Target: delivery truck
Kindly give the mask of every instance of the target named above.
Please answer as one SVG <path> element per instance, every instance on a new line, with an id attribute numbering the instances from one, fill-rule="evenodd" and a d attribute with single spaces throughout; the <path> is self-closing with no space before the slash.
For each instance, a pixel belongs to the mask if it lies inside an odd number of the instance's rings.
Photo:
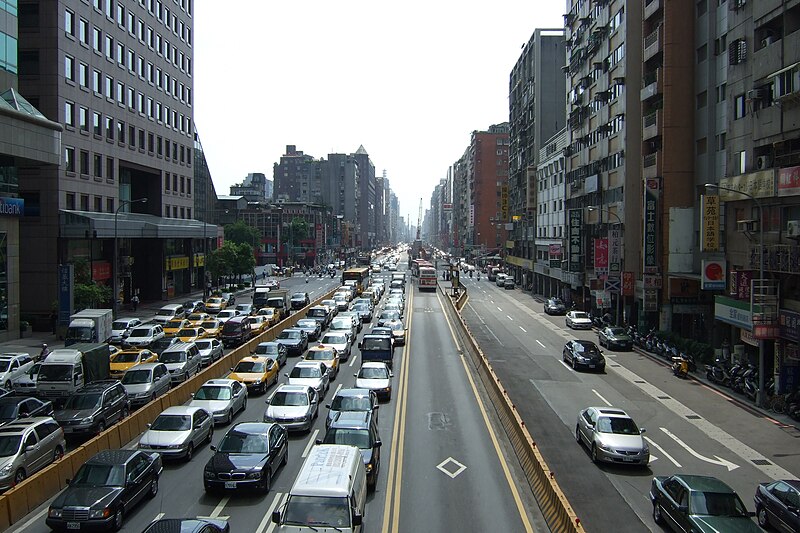
<path id="1" fill-rule="evenodd" d="M 71 316 L 65 339 L 64 346 L 70 346 L 79 343 L 100 343 L 107 342 L 112 337 L 113 310 L 109 309 L 85 309 Z"/>
<path id="2" fill-rule="evenodd" d="M 36 388 L 37 396 L 51 400 L 55 403 L 65 400 L 79 388 L 90 383 L 110 378 L 110 356 L 109 345 L 105 343 L 82 343 L 54 350 L 42 361 L 37 379 Z"/>
<path id="3" fill-rule="evenodd" d="M 267 298 L 266 307 L 274 308 L 279 315 L 281 320 L 282 320 L 288 317 L 290 313 L 290 298 L 289 291 L 285 289 L 274 289 L 269 292 Z"/>

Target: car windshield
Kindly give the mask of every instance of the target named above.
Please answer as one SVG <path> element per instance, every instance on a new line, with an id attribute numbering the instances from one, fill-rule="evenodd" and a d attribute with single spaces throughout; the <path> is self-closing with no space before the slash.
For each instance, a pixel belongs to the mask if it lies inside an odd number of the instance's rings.
<path id="1" fill-rule="evenodd" d="M 279 334 L 277 338 L 280 339 L 296 339 L 300 338 L 301 335 L 299 331 L 295 331 L 285 330 Z"/>
<path id="2" fill-rule="evenodd" d="M 564 303 L 560 300 L 556 299 L 553 299 L 549 301 L 549 304 L 553 306 L 562 306 L 563 304 Z"/>
<path id="3" fill-rule="evenodd" d="M 289 377 L 292 378 L 321 378 L 321 372 L 318 367 L 301 367 L 295 366 L 292 370 Z"/>
<path id="4" fill-rule="evenodd" d="M 400 319 L 400 314 L 396 311 L 383 311 L 385 312 L 381 313 L 380 319 L 385 320 L 389 320 Z"/>
<path id="5" fill-rule="evenodd" d="M 305 294 L 303 293 L 294 293 L 291 298 L 291 299 L 300 300 L 304 300 L 305 298 Z"/>
<path id="6" fill-rule="evenodd" d="M 689 510 L 690 514 L 731 517 L 747 517 L 748 513 L 740 499 L 735 493 L 724 493 L 692 491 L 690 494 L 690 501 Z"/>
<path id="7" fill-rule="evenodd" d="M 18 405 L 15 401 L 14 403 L 4 403 L 0 404 L 0 420 L 12 420 L 16 418 L 16 410 Z"/>
<path id="8" fill-rule="evenodd" d="M 87 463 L 82 466 L 76 474 L 72 484 L 73 485 L 108 486 L 124 486 L 124 465 L 112 465 Z"/>
<path id="9" fill-rule="evenodd" d="M 308 320 L 303 319 L 305 320 L 299 320 L 296 324 L 300 327 L 315 328 L 317 327 L 317 323 L 314 319 Z"/>
<path id="10" fill-rule="evenodd" d="M 338 444 L 355 446 L 362 449 L 367 449 L 371 448 L 370 436 L 368 430 L 358 429 L 331 428 L 326 433 L 324 440 L 324 444 Z"/>
<path id="11" fill-rule="evenodd" d="M 282 392 L 278 391 L 274 395 L 270 402 L 270 405 L 277 406 L 305 406 L 309 404 L 309 400 L 307 394 L 299 392 Z"/>
<path id="12" fill-rule="evenodd" d="M 166 323 L 165 327 L 168 328 L 176 328 L 174 329 L 180 328 L 183 324 L 183 320 L 170 320 L 170 321 Z"/>
<path id="13" fill-rule="evenodd" d="M 69 396 L 65 404 L 65 410 L 80 410 L 93 409 L 99 407 L 101 402 L 102 396 L 98 393 L 94 393 L 90 394 L 76 394 Z"/>
<path id="14" fill-rule="evenodd" d="M 391 347 L 391 340 L 384 338 L 379 338 L 367 337 L 363 339 L 361 350 L 364 351 L 385 350 L 389 350 Z"/>
<path id="15" fill-rule="evenodd" d="M 208 298 L 210 299 L 206 302 L 209 304 L 220 304 L 222 303 L 222 299 L 220 298 Z"/>
<path id="16" fill-rule="evenodd" d="M 147 337 L 151 335 L 151 329 L 149 328 L 135 328 L 131 333 L 129 337 Z"/>
<path id="17" fill-rule="evenodd" d="M 601 433 L 608 433 L 628 435 L 636 435 L 641 433 L 633 420 L 629 418 L 619 417 L 600 417 L 597 421 L 597 431 Z"/>
<path id="18" fill-rule="evenodd" d="M 341 395 L 334 398 L 331 404 L 331 409 L 339 411 L 370 411 L 372 407 L 369 397 L 363 396 L 343 396 Z"/>
<path id="19" fill-rule="evenodd" d="M 206 321 L 202 323 L 202 327 L 205 329 L 217 329 L 219 324 L 215 321 Z"/>
<path id="20" fill-rule="evenodd" d="M 343 335 L 325 335 L 321 341 L 325 344 L 346 344 L 346 337 Z"/>
<path id="21" fill-rule="evenodd" d="M 401 321 L 391 321 L 388 325 L 391 329 L 396 331 L 405 329 Z"/>
<path id="22" fill-rule="evenodd" d="M 151 425 L 149 429 L 156 431 L 186 431 L 191 429 L 191 415 L 170 415 L 160 414 Z"/>
<path id="23" fill-rule="evenodd" d="M 207 350 L 211 349 L 211 342 L 209 341 L 196 341 L 196 345 L 199 350 Z"/>
<path id="24" fill-rule="evenodd" d="M 217 315 L 219 317 L 225 318 L 226 317 L 231 317 L 235 316 L 235 312 L 234 311 L 222 310 L 224 311 L 220 311 Z"/>
<path id="25" fill-rule="evenodd" d="M 388 371 L 386 368 L 378 367 L 367 367 L 365 368 L 361 368 L 359 374 L 358 378 L 375 379 L 388 379 Z"/>
<path id="26" fill-rule="evenodd" d="M 167 364 L 172 363 L 179 363 L 187 361 L 186 353 L 181 351 L 169 351 L 161 354 L 159 358 L 159 362 Z"/>
<path id="27" fill-rule="evenodd" d="M 192 321 L 196 321 L 205 319 L 206 317 L 206 315 L 202 314 L 191 314 L 188 318 L 188 320 Z"/>
<path id="28" fill-rule="evenodd" d="M 587 319 L 589 318 L 587 313 L 585 312 L 574 312 L 573 315 L 573 319 Z"/>
<path id="29" fill-rule="evenodd" d="M 118 353 L 113 360 L 114 363 L 134 363 L 139 362 L 140 356 L 140 352 L 127 352 L 123 351 Z"/>
<path id="30" fill-rule="evenodd" d="M 196 400 L 231 400 L 231 389 L 228 387 L 204 385 L 195 393 L 194 398 Z"/>
<path id="31" fill-rule="evenodd" d="M 264 362 L 240 361 L 235 367 L 233 371 L 237 373 L 261 373 L 265 372 L 266 366 Z"/>
<path id="32" fill-rule="evenodd" d="M 598 352 L 598 348 L 594 343 L 588 342 L 575 342 L 574 344 L 576 352 L 593 353 Z"/>
<path id="33" fill-rule="evenodd" d="M 336 357 L 333 350 L 318 349 L 318 350 L 310 350 L 306 357 L 307 360 L 314 360 L 323 361 L 332 360 Z"/>
<path id="34" fill-rule="evenodd" d="M 608 333 L 613 336 L 620 336 L 625 334 L 625 330 L 622 328 L 608 328 Z"/>
<path id="35" fill-rule="evenodd" d="M 172 310 L 165 310 L 163 309 L 156 312 L 157 317 L 158 316 L 166 316 L 171 317 L 175 315 L 174 311 Z"/>
<path id="36" fill-rule="evenodd" d="M 260 310 L 259 310 L 258 314 L 261 315 L 269 317 L 270 316 L 274 315 L 274 308 L 264 308 Z"/>
<path id="37" fill-rule="evenodd" d="M 249 434 L 234 430 L 228 432 L 218 446 L 218 452 L 227 453 L 268 453 L 268 441 L 265 435 L 257 434 Z"/>
<path id="38" fill-rule="evenodd" d="M 331 329 L 344 330 L 350 330 L 352 327 L 352 321 L 348 320 L 334 320 L 331 325 Z"/>
<path id="39" fill-rule="evenodd" d="M 278 346 L 274 344 L 261 344 L 256 347 L 255 353 L 260 355 L 265 354 L 278 354 Z"/>
<path id="40" fill-rule="evenodd" d="M 0 457 L 9 457 L 15 455 L 19 452 L 22 436 L 20 435 L 0 435 Z"/>
<path id="41" fill-rule="evenodd" d="M 282 523 L 286 525 L 306 525 L 314 527 L 320 527 L 329 526 L 339 528 L 350 528 L 350 508 L 346 497 L 298 496 L 289 496 L 286 506 Z"/>
<path id="42" fill-rule="evenodd" d="M 129 326 L 127 321 L 116 321 L 112 323 L 112 330 L 123 330 L 128 328 Z"/>
<path id="43" fill-rule="evenodd" d="M 58 382 L 59 381 L 70 381 L 72 376 L 73 366 L 66 364 L 45 364 L 40 367 L 39 380 L 43 382 L 50 381 Z"/>
<path id="44" fill-rule="evenodd" d="M 134 369 L 132 370 L 128 370 L 124 375 L 121 381 L 124 384 L 143 384 L 151 382 L 151 371 L 144 369 Z"/>
<path id="45" fill-rule="evenodd" d="M 198 335 L 198 333 L 197 329 L 182 329 L 177 333 L 176 337 L 194 337 Z"/>

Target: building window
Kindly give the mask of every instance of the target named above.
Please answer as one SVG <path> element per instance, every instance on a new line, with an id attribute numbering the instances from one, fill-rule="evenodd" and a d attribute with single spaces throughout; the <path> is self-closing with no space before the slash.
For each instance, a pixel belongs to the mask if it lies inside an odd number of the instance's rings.
<path id="1" fill-rule="evenodd" d="M 699 0 L 697 3 L 697 16 L 699 17 L 703 15 L 707 12 L 707 0 Z"/>
<path id="2" fill-rule="evenodd" d="M 696 61 L 698 64 L 706 60 L 707 58 L 707 46 L 708 45 L 704 44 L 703 45 L 696 49 Z"/>
<path id="3" fill-rule="evenodd" d="M 96 52 L 101 53 L 102 51 L 102 45 L 103 35 L 101 30 L 97 27 L 93 27 L 92 32 L 93 41 L 92 39 L 93 48 Z"/>
<path id="4" fill-rule="evenodd" d="M 726 83 L 723 83 L 717 87 L 717 104 L 726 100 Z"/>
<path id="5" fill-rule="evenodd" d="M 116 21 L 119 26 L 123 26 L 124 28 L 125 16 L 125 9 L 123 5 L 119 3 L 117 3 L 116 8 Z"/>
<path id="6" fill-rule="evenodd" d="M 88 109 L 83 107 L 79 107 L 78 126 L 80 130 L 88 132 Z"/>
<path id="7" fill-rule="evenodd" d="M 79 63 L 78 68 L 78 78 L 79 85 L 83 88 L 88 88 L 89 84 L 88 77 L 88 65 L 83 63 Z"/>
<path id="8" fill-rule="evenodd" d="M 94 211 L 97 212 L 102 212 L 102 197 L 96 196 L 94 198 Z"/>
<path id="9" fill-rule="evenodd" d="M 192 178 L 188 177 L 186 179 L 186 194 L 189 196 L 191 196 L 191 179 Z"/>
<path id="10" fill-rule="evenodd" d="M 125 87 L 123 83 L 118 81 L 116 85 L 117 89 L 116 94 L 116 99 L 118 103 L 124 105 L 125 91 Z"/>
<path id="11" fill-rule="evenodd" d="M 185 180 L 184 176 L 180 176 L 180 192 L 181 194 L 185 194 Z"/>
<path id="12" fill-rule="evenodd" d="M 152 154 L 154 151 L 154 143 L 155 145 L 154 138 L 154 134 L 152 133 L 148 133 L 148 152 Z"/>
<path id="13" fill-rule="evenodd" d="M 702 92 L 696 95 L 696 105 L 697 109 L 701 109 L 705 107 L 706 107 L 707 101 L 707 91 L 702 91 Z"/>
<path id="14" fill-rule="evenodd" d="M 177 174 L 173 174 L 172 177 L 172 190 L 177 193 L 178 189 L 178 178 Z"/>
<path id="15" fill-rule="evenodd" d="M 75 148 L 71 147 L 65 146 L 64 151 L 64 163 L 65 171 L 73 173 L 75 172 Z"/>
<path id="16" fill-rule="evenodd" d="M 75 16 L 73 11 L 66 9 L 65 12 L 65 33 L 69 35 L 74 36 L 75 32 L 75 22 L 74 20 Z"/>
<path id="17" fill-rule="evenodd" d="M 734 106 L 734 119 L 737 120 L 743 118 L 746 114 L 746 99 L 745 94 L 740 94 L 735 97 Z"/>
<path id="18" fill-rule="evenodd" d="M 725 53 L 727 49 L 727 34 L 723 34 L 723 35 L 716 39 L 714 43 L 715 55 L 719 55 Z"/>
<path id="19" fill-rule="evenodd" d="M 83 193 L 80 197 L 80 210 L 83 211 L 88 211 L 89 209 L 89 195 L 83 195 Z"/>
<path id="20" fill-rule="evenodd" d="M 135 109 L 134 108 L 135 100 L 135 91 L 132 87 L 128 87 L 127 90 L 127 107 L 131 110 Z"/>
<path id="21" fill-rule="evenodd" d="M 113 142 L 115 130 L 114 125 L 114 119 L 109 116 L 104 116 L 104 122 L 105 132 L 107 140 L 112 140 Z"/>
<path id="22" fill-rule="evenodd" d="M 165 173 L 164 188 L 165 192 L 170 192 L 170 173 Z"/>
<path id="23" fill-rule="evenodd" d="M 102 162 L 102 156 L 99 154 L 95 154 L 93 158 L 93 166 L 94 176 L 99 178 L 102 177 L 102 169 L 103 171 Z"/>
<path id="24" fill-rule="evenodd" d="M 726 133 L 724 132 L 719 134 L 716 137 L 716 147 L 717 151 L 724 151 L 726 148 Z"/>
<path id="25" fill-rule="evenodd" d="M 775 76 L 773 86 L 773 99 L 778 99 L 791 93 L 795 92 L 798 88 L 794 82 L 794 79 L 797 74 L 797 68 L 793 68 Z"/>
<path id="26" fill-rule="evenodd" d="M 116 48 L 117 52 L 116 53 L 116 60 L 119 66 L 123 66 L 124 68 L 125 54 L 125 48 L 123 44 L 119 43 L 117 43 Z"/>
<path id="27" fill-rule="evenodd" d="M 88 46 L 88 22 L 84 19 L 80 17 L 78 24 L 78 37 L 81 43 Z"/>
<path id="28" fill-rule="evenodd" d="M 100 94 L 101 90 L 101 73 L 97 70 L 93 70 L 92 75 L 92 88 L 95 94 Z"/>
<path id="29" fill-rule="evenodd" d="M 115 175 L 114 168 L 114 159 L 110 157 L 106 157 L 106 179 L 109 180 L 113 180 Z"/>
<path id="30" fill-rule="evenodd" d="M 707 138 L 703 137 L 705 138 L 698 139 L 696 142 L 696 154 L 698 155 L 705 154 L 707 151 Z"/>
<path id="31" fill-rule="evenodd" d="M 66 54 L 65 59 L 65 78 L 70 81 L 75 81 L 74 58 Z"/>
<path id="32" fill-rule="evenodd" d="M 101 114 L 97 112 L 92 112 L 92 130 L 93 134 L 98 136 L 102 135 L 101 118 Z"/>
<path id="33" fill-rule="evenodd" d="M 136 146 L 136 129 L 133 125 L 129 125 L 128 130 L 128 139 L 130 148 L 135 148 Z"/>
<path id="34" fill-rule="evenodd" d="M 130 72 L 134 72 L 135 57 L 136 57 L 135 53 L 130 47 L 127 51 L 127 60 L 126 65 L 128 69 Z"/>
<path id="35" fill-rule="evenodd" d="M 74 113 L 75 105 L 73 102 L 65 101 L 65 114 L 64 121 L 65 125 L 70 127 L 74 127 L 75 123 L 75 118 Z"/>
<path id="36" fill-rule="evenodd" d="M 747 164 L 746 151 L 743 151 L 734 153 L 734 175 L 746 173 L 747 168 Z"/>
<path id="37" fill-rule="evenodd" d="M 66 209 L 69 210 L 75 210 L 76 206 L 76 198 L 74 193 L 66 193 Z"/>
<path id="38" fill-rule="evenodd" d="M 145 132 L 143 129 L 139 129 L 139 133 L 138 146 L 141 150 L 145 150 Z"/>
<path id="39" fill-rule="evenodd" d="M 114 198 L 107 198 L 106 201 L 106 212 L 109 213 L 113 213 L 115 212 L 114 205 Z"/>
<path id="40" fill-rule="evenodd" d="M 105 94 L 106 98 L 111 99 L 113 99 L 114 95 L 113 91 L 114 83 L 114 79 L 109 76 L 105 76 Z"/>
<path id="41" fill-rule="evenodd" d="M 80 150 L 80 161 L 79 159 L 80 166 L 80 174 L 84 175 L 88 175 L 89 171 L 89 151 Z"/>
<path id="42" fill-rule="evenodd" d="M 117 123 L 117 138 L 120 143 L 124 144 L 126 141 L 125 136 L 126 130 L 126 126 L 125 122 L 119 121 Z"/>
<path id="43" fill-rule="evenodd" d="M 107 35 L 105 37 L 105 54 L 108 59 L 112 60 L 114 59 L 113 55 L 115 50 L 114 44 L 114 40 L 111 36 Z"/>
<path id="44" fill-rule="evenodd" d="M 161 136 L 157 136 L 156 144 L 157 154 L 158 158 L 163 156 L 163 139 Z"/>

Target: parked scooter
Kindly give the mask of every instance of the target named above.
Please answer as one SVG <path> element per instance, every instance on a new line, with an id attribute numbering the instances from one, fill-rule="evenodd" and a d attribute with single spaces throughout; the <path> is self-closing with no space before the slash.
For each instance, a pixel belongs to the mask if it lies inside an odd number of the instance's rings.
<path id="1" fill-rule="evenodd" d="M 672 365 L 672 371 L 674 376 L 685 379 L 688 376 L 689 368 L 688 360 L 682 355 L 677 357 L 672 357 L 673 364 Z"/>
<path id="2" fill-rule="evenodd" d="M 710 382 L 719 384 L 725 386 L 730 386 L 731 378 L 729 366 L 726 361 L 720 358 L 716 358 L 713 365 L 706 365 L 706 377 Z"/>
<path id="3" fill-rule="evenodd" d="M 758 394 L 759 376 L 758 371 L 754 369 L 751 373 L 744 378 L 743 385 L 743 392 L 751 401 L 755 401 Z"/>

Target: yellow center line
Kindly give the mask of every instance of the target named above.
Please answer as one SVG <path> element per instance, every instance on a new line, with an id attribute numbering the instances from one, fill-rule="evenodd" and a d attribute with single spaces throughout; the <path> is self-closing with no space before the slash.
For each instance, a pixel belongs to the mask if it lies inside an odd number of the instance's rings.
<path id="1" fill-rule="evenodd" d="M 519 514 L 526 532 L 534 533 L 534 530 L 529 520 L 520 496 L 515 483 L 512 478 L 510 470 L 500 447 L 499 443 L 490 423 L 487 413 L 465 359 L 462 352 L 461 361 L 473 392 L 474 397 L 477 403 L 486 427 L 493 444 L 497 456 L 499 460 L 505 477 L 511 491 Z M 445 319 L 456 347 L 460 352 L 459 344 L 454 331 L 450 320 L 445 310 L 439 294 L 437 292 L 437 298 L 444 314 Z"/>
<path id="2" fill-rule="evenodd" d="M 408 325 L 408 330 L 402 356 L 400 376 L 398 380 L 398 392 L 396 396 L 398 407 L 394 422 L 390 461 L 387 482 L 386 496 L 383 517 L 382 533 L 388 533 L 393 523 L 397 524 L 398 519 L 396 515 L 399 511 L 400 481 L 402 468 L 403 444 L 401 435 L 405 428 L 406 390 L 408 379 L 408 355 L 410 351 L 411 325 L 411 320 L 413 312 L 413 285 L 409 288 L 412 292 L 409 298 Z M 391 512 L 394 492 L 395 516 L 391 517 Z M 397 481 L 394 480 L 397 471 Z"/>

